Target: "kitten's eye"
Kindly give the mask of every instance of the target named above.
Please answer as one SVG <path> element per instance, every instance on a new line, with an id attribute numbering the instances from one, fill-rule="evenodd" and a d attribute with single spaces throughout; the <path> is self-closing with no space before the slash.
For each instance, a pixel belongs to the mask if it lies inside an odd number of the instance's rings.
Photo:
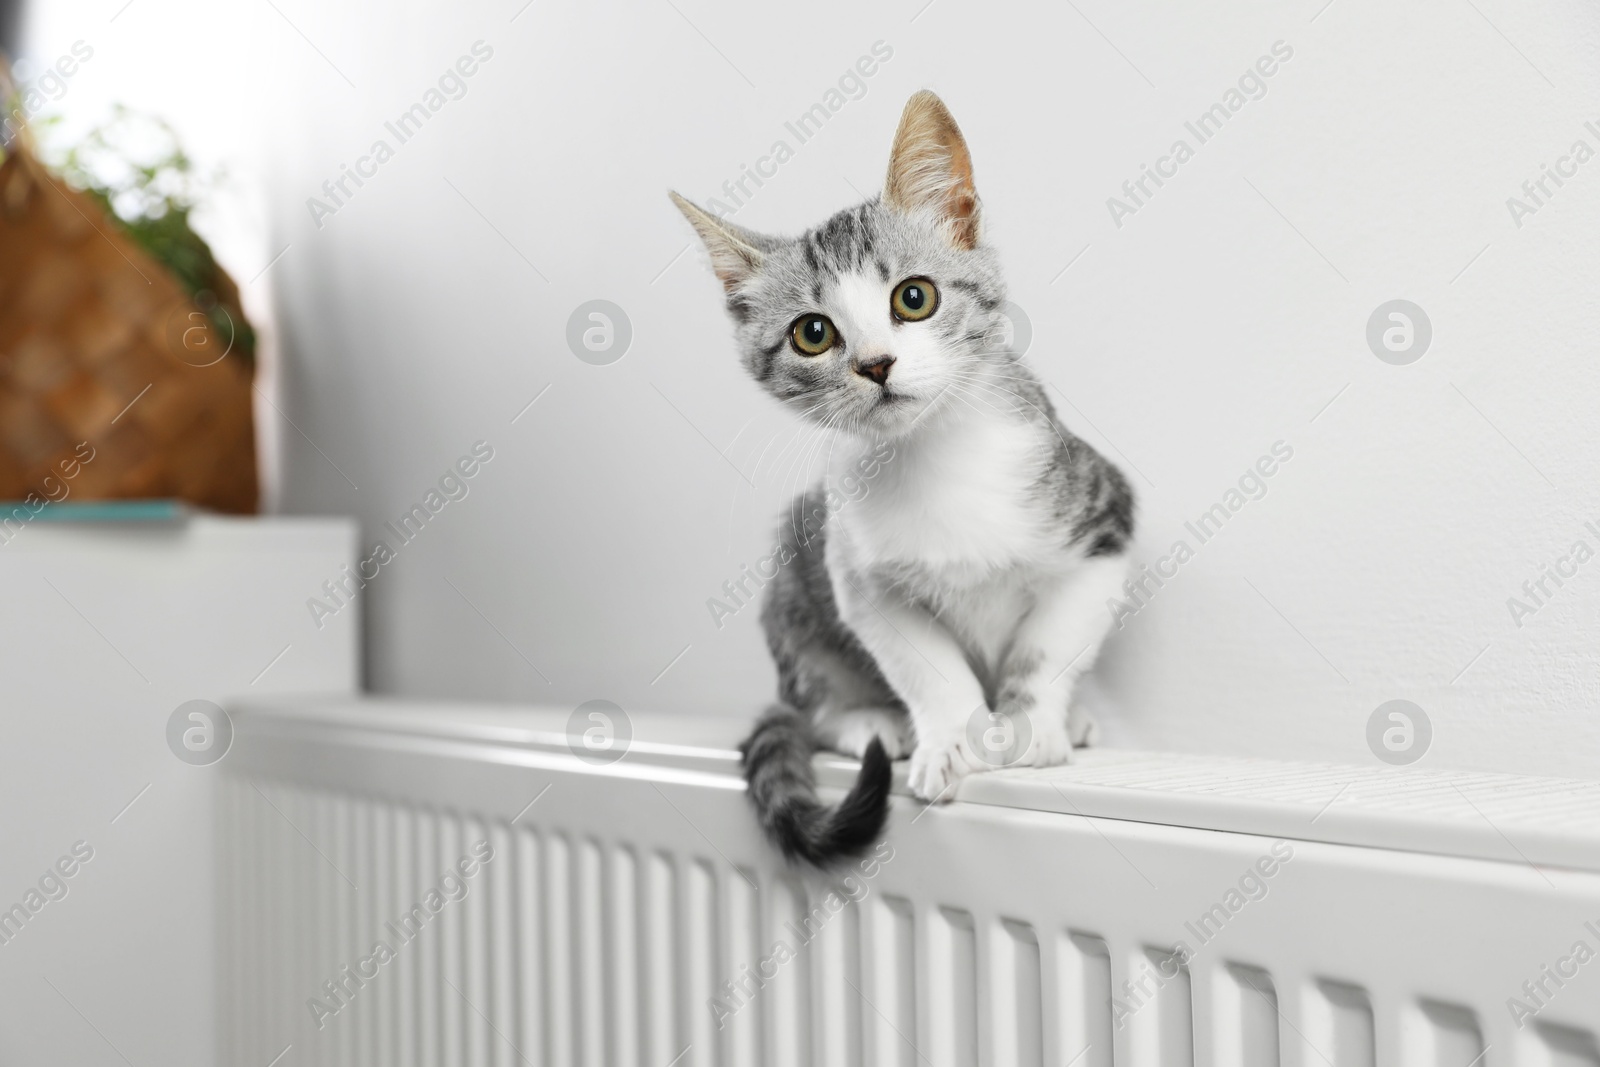
<path id="1" fill-rule="evenodd" d="M 938 303 L 938 293 L 932 282 L 924 278 L 913 278 L 902 282 L 894 291 L 891 301 L 891 310 L 896 319 L 903 321 L 918 321 L 926 319 L 936 310 Z"/>
<path id="2" fill-rule="evenodd" d="M 798 318 L 792 326 L 791 336 L 793 345 L 797 352 L 806 356 L 821 355 L 836 344 L 837 336 L 833 323 L 826 317 L 815 313 Z"/>

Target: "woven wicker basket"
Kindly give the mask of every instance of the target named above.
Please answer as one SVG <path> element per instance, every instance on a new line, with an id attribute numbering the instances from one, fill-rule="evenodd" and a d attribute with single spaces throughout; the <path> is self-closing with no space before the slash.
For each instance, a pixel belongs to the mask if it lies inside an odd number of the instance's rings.
<path id="1" fill-rule="evenodd" d="M 253 369 L 186 293 L 162 265 L 147 255 L 90 199 L 48 173 L 19 137 L 0 164 L 0 500 L 19 500 L 44 488 L 81 441 L 91 444 L 95 456 L 68 483 L 72 500 L 175 498 L 221 512 L 254 513 L 258 494 L 251 398 Z M 237 319 L 237 289 L 222 275 L 216 300 Z"/>

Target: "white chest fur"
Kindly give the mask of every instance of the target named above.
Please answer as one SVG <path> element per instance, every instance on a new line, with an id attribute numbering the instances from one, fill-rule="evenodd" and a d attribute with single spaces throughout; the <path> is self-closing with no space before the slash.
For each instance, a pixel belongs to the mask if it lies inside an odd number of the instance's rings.
<path id="1" fill-rule="evenodd" d="M 882 569 L 929 576 L 952 590 L 988 581 L 998 574 L 1045 561 L 1061 538 L 1050 536 L 1048 503 L 1040 498 L 1035 485 L 1050 452 L 1038 426 L 996 413 L 963 410 L 943 415 L 938 424 L 895 444 L 895 454 L 868 483 L 865 495 L 835 516 L 848 542 L 852 565 L 865 570 Z"/>

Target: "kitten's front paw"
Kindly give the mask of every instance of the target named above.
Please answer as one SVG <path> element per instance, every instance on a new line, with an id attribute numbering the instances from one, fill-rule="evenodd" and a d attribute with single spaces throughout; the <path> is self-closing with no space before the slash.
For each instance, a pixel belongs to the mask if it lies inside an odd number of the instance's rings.
<path id="1" fill-rule="evenodd" d="M 968 751 L 964 737 L 959 735 L 948 738 L 924 740 L 918 743 L 911 757 L 909 773 L 909 785 L 914 795 L 930 803 L 947 802 L 952 799 L 956 784 L 963 778 L 983 768 L 981 763 Z"/>
<path id="2" fill-rule="evenodd" d="M 1094 716 L 1088 712 L 1075 707 L 1069 713 L 1068 730 L 1072 745 L 1079 747 L 1091 747 L 1099 744 L 1100 728 Z"/>
<path id="3" fill-rule="evenodd" d="M 1043 727 L 1035 725 L 1035 732 L 1029 749 L 1021 761 L 1020 765 L 1036 767 L 1048 767 L 1069 763 L 1072 755 L 1073 743 L 1068 724 L 1055 722 Z"/>

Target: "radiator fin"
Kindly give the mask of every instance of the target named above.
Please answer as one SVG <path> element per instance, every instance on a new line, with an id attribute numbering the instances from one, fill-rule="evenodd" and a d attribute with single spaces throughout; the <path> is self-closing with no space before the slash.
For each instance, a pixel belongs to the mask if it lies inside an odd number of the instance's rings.
<path id="1" fill-rule="evenodd" d="M 814 962 L 811 978 L 812 998 L 816 1006 L 812 1026 L 814 1061 L 832 1067 L 861 1067 L 864 1051 L 863 1013 L 871 1013 L 858 990 L 864 989 L 862 970 L 863 909 L 868 906 L 862 882 L 852 882 L 848 885 L 836 885 L 830 890 L 838 901 L 852 901 L 827 921 L 810 949 Z"/>
<path id="2" fill-rule="evenodd" d="M 550 1063 L 575 1064 L 579 1062 L 576 1030 L 577 1006 L 574 993 L 577 988 L 573 944 L 575 920 L 570 900 L 574 874 L 571 861 L 572 849 L 564 835 L 549 833 L 544 836 L 544 902 L 543 925 L 545 949 L 545 987 L 549 1058 Z"/>
<path id="3" fill-rule="evenodd" d="M 680 897 L 676 868 L 671 857 L 658 851 L 650 855 L 647 866 L 644 902 L 643 973 L 647 976 L 643 1023 L 645 1030 L 644 1058 L 647 1064 L 666 1064 L 677 1058 L 684 1050 L 687 1006 L 679 1003 L 676 994 L 681 987 L 677 979 L 679 962 L 686 952 L 678 937 Z"/>
<path id="4" fill-rule="evenodd" d="M 810 1063 L 810 939 L 818 935 L 825 924 L 826 908 L 820 902 L 816 911 L 812 909 L 805 889 L 791 878 L 775 878 L 768 883 L 764 935 L 744 959 L 758 960 L 766 985 L 761 994 L 759 1006 L 766 1025 L 764 1061 L 778 1067 L 800 1067 Z M 753 1059 L 737 1054 L 732 1061 L 741 1064 Z"/>
<path id="5" fill-rule="evenodd" d="M 508 864 L 514 864 L 515 965 L 519 980 L 515 1001 L 517 1009 L 519 1061 L 550 1062 L 547 973 L 542 969 L 548 952 L 542 905 L 546 899 L 542 891 L 544 863 L 539 836 L 533 830 L 520 828 L 515 831 L 513 855 L 507 858 Z"/>
<path id="6" fill-rule="evenodd" d="M 1223 980 L 1218 984 L 1215 1020 L 1218 1024 L 1217 1039 L 1220 1044 L 1219 1059 L 1244 1067 L 1278 1067 L 1280 1060 L 1279 1007 L 1277 993 L 1271 977 L 1264 969 L 1232 962 L 1223 969 Z"/>
<path id="7" fill-rule="evenodd" d="M 605 1010 L 609 1045 L 608 1063 L 621 1067 L 639 1067 L 642 1033 L 640 1027 L 642 1012 L 640 989 L 642 958 L 640 941 L 638 888 L 641 875 L 634 851 L 626 846 L 617 846 L 610 851 L 609 888 L 609 911 L 607 925 L 610 1000 Z"/>
<path id="8" fill-rule="evenodd" d="M 439 1061 L 442 1067 L 462 1067 L 465 1061 L 467 1006 L 463 1003 L 465 942 L 462 909 L 458 903 L 441 908 L 438 916 L 429 923 L 436 929 L 442 987 L 438 993 L 441 1004 L 441 1053 Z M 441 896 L 448 888 L 442 877 L 462 852 L 463 831 L 458 815 L 447 813 L 439 817 L 436 847 L 431 866 L 431 884 L 440 887 Z"/>
<path id="9" fill-rule="evenodd" d="M 717 911 L 724 921 L 724 951 L 718 955 L 711 976 L 719 1012 L 732 1011 L 732 1016 L 722 1015 L 718 1030 L 723 1042 L 724 1062 L 733 1065 L 763 1061 L 763 1020 L 769 1021 L 780 1006 L 775 1003 L 779 992 L 772 987 L 778 972 L 773 965 L 761 966 L 770 953 L 772 933 L 764 925 L 760 895 L 747 874 L 723 862 L 717 866 L 724 903 Z M 691 1012 L 708 1015 L 713 1008 L 708 1002 L 698 1001 L 689 1007 Z"/>
<path id="10" fill-rule="evenodd" d="M 1549 1067 L 1600 1067 L 1600 1050 L 1592 1033 L 1555 1024 L 1536 1022 L 1533 1028 L 1544 1049 Z"/>
<path id="11" fill-rule="evenodd" d="M 993 1031 L 996 1062 L 1028 1067 L 1044 1067 L 1044 1047 L 1043 981 L 1040 944 L 1033 927 L 1025 922 L 1003 919 L 999 936 L 993 939 L 995 949 L 992 975 Z"/>
<path id="12" fill-rule="evenodd" d="M 572 1062 L 583 1067 L 604 1067 L 607 1023 L 605 997 L 603 916 L 606 909 L 606 887 L 603 876 L 603 858 L 600 844 L 592 838 L 578 840 L 574 852 L 574 879 L 571 906 L 574 922 L 573 962 L 577 997 L 577 1023 L 580 1054 Z"/>
<path id="13" fill-rule="evenodd" d="M 1190 972 L 1175 949 L 1146 946 L 1134 954 L 1126 999 L 1120 986 L 1117 991 L 1122 1024 L 1128 1029 L 1135 1067 L 1192 1067 L 1194 1060 L 1194 1015 Z"/>
<path id="14" fill-rule="evenodd" d="M 332 932 L 320 947 L 322 964 L 316 971 L 336 986 L 337 990 L 328 994 L 330 1000 L 342 1004 L 337 1017 L 328 1027 L 332 1038 L 330 1064 L 354 1064 L 361 1003 L 357 977 L 351 974 L 353 935 L 354 886 L 345 868 L 350 867 L 347 842 L 342 828 L 349 802 L 344 796 L 321 793 L 308 797 L 303 808 L 311 825 L 305 845 L 329 858 L 327 863 L 320 865 L 323 902 L 327 910 L 327 924 L 323 929 Z M 290 814 L 291 823 L 298 824 L 299 811 Z"/>
<path id="15" fill-rule="evenodd" d="M 491 957 L 494 948 L 489 939 L 490 877 L 477 869 L 473 849 L 487 840 L 488 830 L 480 820 L 464 819 L 459 824 L 458 848 L 444 869 L 453 872 L 451 885 L 459 884 L 464 897 L 451 907 L 456 913 L 457 929 L 462 939 L 462 979 L 457 998 L 462 1001 L 465 1041 L 464 1063 L 479 1067 L 488 1067 L 493 1045 L 499 1043 L 491 1031 L 489 1014 L 492 1010 Z M 463 871 L 463 865 L 474 873 L 469 877 Z"/>
<path id="16" fill-rule="evenodd" d="M 1075 1067 L 1113 1067 L 1113 983 L 1110 951 L 1104 938 L 1085 932 L 1069 931 L 1059 939 L 1058 956 L 1059 983 L 1056 1012 L 1059 1023 L 1059 1061 L 1074 1063 Z"/>
<path id="17" fill-rule="evenodd" d="M 519 1033 L 517 1007 L 518 1003 L 519 927 L 516 905 L 518 900 L 518 859 L 514 845 L 514 831 L 507 823 L 497 822 L 490 827 L 487 840 L 492 857 L 481 874 L 482 890 L 488 898 L 488 949 L 492 953 L 491 976 L 492 991 L 488 1010 L 496 1033 L 492 1035 L 493 1056 L 490 1061 L 495 1067 L 513 1067 L 529 1058 L 522 1050 L 523 1036 Z"/>
<path id="18" fill-rule="evenodd" d="M 1458 1005 L 1425 1000 L 1420 1004 L 1425 1049 L 1414 1061 L 1440 1067 L 1473 1062 L 1484 1056 L 1485 1050 L 1481 1031 L 1474 1013 L 1468 1008 Z"/>
<path id="19" fill-rule="evenodd" d="M 682 1062 L 700 1067 L 718 1067 L 722 1061 L 718 1032 L 707 1006 L 716 994 L 715 987 L 723 959 L 716 877 L 708 860 L 694 860 L 687 866 L 683 929 L 686 940 L 686 950 L 683 955 L 684 976 L 681 985 L 687 995 L 688 1051 Z"/>
<path id="20" fill-rule="evenodd" d="M 927 922 L 929 1005 L 929 1042 L 924 1051 L 938 1067 L 955 1067 L 978 1063 L 978 959 L 974 919 L 971 913 L 958 908 L 938 907 L 930 912 Z"/>
<path id="21" fill-rule="evenodd" d="M 1313 1051 L 1306 1059 L 1320 1062 L 1325 1061 L 1335 1067 L 1374 1067 L 1377 1061 L 1374 1022 L 1371 1000 L 1365 989 L 1351 984 L 1323 979 L 1316 982 L 1314 995 L 1308 1000 L 1304 1036 Z"/>
<path id="22" fill-rule="evenodd" d="M 872 911 L 872 968 L 871 989 L 864 995 L 873 1009 L 868 1024 L 874 1063 L 883 1067 L 913 1067 L 919 1057 L 915 1043 L 918 1039 L 917 943 L 915 933 L 915 912 L 910 900 L 886 894 L 876 898 Z"/>

